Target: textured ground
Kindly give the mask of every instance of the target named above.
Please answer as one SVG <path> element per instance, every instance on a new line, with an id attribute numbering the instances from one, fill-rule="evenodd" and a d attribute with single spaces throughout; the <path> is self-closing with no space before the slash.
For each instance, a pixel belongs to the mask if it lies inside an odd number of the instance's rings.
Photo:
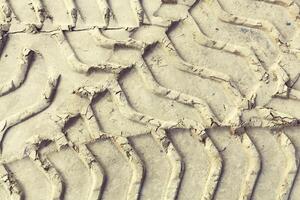
<path id="1" fill-rule="evenodd" d="M 300 83 L 299 79 L 300 71 L 300 0 L 47 0 L 0 0 L 0 57 L 0 199 L 25 200 L 94 200 L 99 199 L 116 200 L 120 199 L 209 200 L 300 200 L 300 174 L 298 170 L 300 150 Z"/>

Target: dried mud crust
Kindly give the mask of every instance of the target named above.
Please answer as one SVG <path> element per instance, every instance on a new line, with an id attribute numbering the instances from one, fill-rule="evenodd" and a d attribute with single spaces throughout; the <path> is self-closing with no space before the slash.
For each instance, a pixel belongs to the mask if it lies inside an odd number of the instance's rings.
<path id="1" fill-rule="evenodd" d="M 1 41 L 0 84 L 0 199 L 22 200 L 71 199 L 77 200 L 116 199 L 162 199 L 167 200 L 180 199 L 223 200 L 227 199 L 248 200 L 300 200 L 299 150 L 300 146 L 299 126 L 300 112 L 300 84 L 298 80 L 300 72 L 299 44 L 300 36 L 300 1 L 285 0 L 57 0 L 0 0 Z"/>

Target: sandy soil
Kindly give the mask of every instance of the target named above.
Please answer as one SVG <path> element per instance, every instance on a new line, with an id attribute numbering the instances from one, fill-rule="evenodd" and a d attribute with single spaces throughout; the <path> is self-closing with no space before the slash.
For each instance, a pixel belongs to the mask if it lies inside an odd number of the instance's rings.
<path id="1" fill-rule="evenodd" d="M 300 200 L 300 176 L 298 172 L 300 143 L 299 127 L 300 109 L 300 33 L 300 0 L 0 0 L 0 151 L 0 199 L 21 200 L 56 200 L 137 199 L 154 200 L 158 199 L 203 200 Z"/>

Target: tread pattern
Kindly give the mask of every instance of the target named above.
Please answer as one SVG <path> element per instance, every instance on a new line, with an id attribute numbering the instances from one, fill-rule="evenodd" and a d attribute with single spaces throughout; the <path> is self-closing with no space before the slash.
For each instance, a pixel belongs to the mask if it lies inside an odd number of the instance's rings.
<path id="1" fill-rule="evenodd" d="M 290 127 L 299 125 L 299 117 L 268 105 L 276 99 L 282 102 L 300 102 L 300 91 L 291 82 L 291 74 L 285 62 L 289 55 L 299 60 L 299 50 L 289 43 L 297 38 L 297 34 L 287 39 L 283 31 L 268 19 L 258 19 L 234 14 L 227 10 L 225 0 L 197 1 L 164 0 L 158 1 L 159 6 L 154 13 L 148 13 L 145 1 L 135 0 L 128 0 L 134 21 L 131 25 L 118 24 L 115 19 L 113 1 L 95 0 L 95 5 L 101 16 L 102 25 L 87 23 L 78 0 L 63 0 L 64 8 L 59 8 L 67 13 L 68 19 L 60 25 L 48 11 L 47 2 L 40 0 L 28 0 L 37 19 L 21 19 L 9 0 L 0 0 L 1 39 L 1 51 L 5 51 L 7 38 L 23 34 L 33 36 L 45 35 L 55 41 L 57 49 L 63 56 L 63 68 L 49 68 L 45 87 L 36 103 L 5 117 L 0 116 L 0 127 L 1 163 L 0 167 L 1 183 L 7 193 L 8 199 L 18 200 L 26 199 L 26 194 L 18 184 L 18 177 L 14 177 L 9 168 L 9 163 L 20 162 L 27 158 L 44 174 L 51 187 L 50 199 L 57 200 L 64 199 L 67 195 L 68 184 L 61 173 L 48 157 L 52 154 L 60 153 L 65 149 L 71 149 L 88 172 L 90 181 L 87 196 L 78 198 L 91 200 L 102 199 L 106 190 L 106 181 L 110 181 L 103 166 L 88 145 L 108 140 L 118 149 L 120 156 L 130 166 L 130 179 L 124 198 L 130 200 L 145 199 L 143 187 L 148 180 L 144 176 L 149 170 L 130 138 L 139 135 L 146 135 L 155 141 L 163 156 L 168 162 L 168 174 L 161 199 L 168 200 L 178 199 L 186 169 L 183 157 L 172 138 L 171 131 L 176 130 L 188 130 L 198 144 L 202 144 L 208 161 L 206 180 L 196 180 L 203 183 L 202 195 L 196 199 L 207 200 L 217 199 L 218 185 L 223 184 L 222 171 L 226 170 L 226 162 L 218 143 L 212 139 L 210 132 L 219 129 L 227 129 L 239 140 L 239 144 L 245 153 L 246 167 L 237 197 L 240 200 L 253 200 L 264 160 L 260 155 L 261 150 L 257 147 L 248 130 L 253 129 L 266 129 L 272 132 L 285 160 L 286 166 L 279 183 L 275 199 L 286 200 L 290 199 L 298 172 L 299 165 L 297 149 L 286 132 Z M 204 80 L 221 88 L 232 107 L 223 119 L 206 97 L 191 93 L 186 83 L 181 80 L 185 90 L 165 84 L 157 78 L 154 68 L 148 61 L 153 52 L 162 54 L 162 58 L 179 73 L 187 75 L 196 80 Z M 219 70 L 190 61 L 182 52 L 183 46 L 178 45 L 173 33 L 181 29 L 187 29 L 186 40 L 206 50 L 232 56 L 246 62 L 244 68 L 250 72 L 247 76 L 252 76 L 256 84 L 249 86 L 246 93 L 241 89 L 241 85 L 230 75 Z M 264 49 L 256 44 L 240 44 L 211 36 L 201 26 L 194 12 L 198 7 L 215 15 L 221 24 L 225 26 L 240 27 L 263 32 L 278 52 L 270 65 L 263 61 L 261 55 Z M 34 59 L 40 53 L 30 46 L 26 46 L 20 56 L 15 74 L 4 83 L 0 82 L 0 97 L 4 99 L 24 89 L 30 81 Z M 14 128 L 34 120 L 40 116 L 49 125 L 44 132 L 33 135 L 27 141 L 22 155 L 5 157 L 5 136 Z M 123 80 L 135 73 L 139 80 L 139 86 L 155 99 L 162 101 L 172 102 L 176 116 L 170 116 L 167 120 L 158 108 L 154 114 L 139 109 L 134 104 L 128 88 Z M 67 37 L 71 34 L 87 33 L 92 39 L 92 44 L 103 50 L 111 51 L 114 56 L 123 51 L 127 52 L 127 62 L 120 56 L 117 63 L 114 59 L 92 63 L 81 58 L 74 43 L 82 43 Z M 114 127 L 118 133 L 107 131 L 95 105 L 105 98 L 111 99 L 110 103 L 117 111 L 122 119 L 129 123 L 142 127 L 141 130 L 120 130 L 118 126 Z M 257 3 L 277 6 L 287 12 L 295 23 L 295 32 L 299 31 L 300 8 L 294 0 L 257 0 Z M 170 17 L 159 14 L 165 7 L 175 9 Z M 181 117 L 180 106 L 192 110 L 187 117 Z M 268 103 L 260 104 L 259 99 L 263 93 Z M 80 84 L 74 83 L 70 89 L 65 82 L 77 80 Z M 71 134 L 74 127 L 78 130 L 75 140 Z M 111 31 L 118 35 L 118 30 L 121 37 L 114 37 Z M 94 78 L 99 73 L 105 78 Z M 80 130 L 75 126 L 82 121 Z M 199 115 L 195 117 L 193 111 Z"/>

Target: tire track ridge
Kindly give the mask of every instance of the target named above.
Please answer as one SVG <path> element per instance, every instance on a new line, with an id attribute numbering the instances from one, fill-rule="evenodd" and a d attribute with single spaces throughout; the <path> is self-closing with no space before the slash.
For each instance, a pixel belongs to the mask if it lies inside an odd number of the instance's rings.
<path id="1" fill-rule="evenodd" d="M 257 151 L 253 145 L 252 147 L 252 154 L 250 160 L 251 165 L 250 163 L 249 169 L 245 180 L 244 187 L 243 185 L 241 194 L 240 199 L 250 199 L 251 197 L 251 195 L 255 186 L 256 179 L 257 179 L 260 168 L 260 162 L 259 155 Z M 268 113 L 267 109 L 265 113 L 265 111 L 259 113 L 261 114 L 258 115 L 264 115 Z M 265 125 L 262 126 L 269 126 L 268 123 L 274 124 L 272 121 L 272 120 Z M 248 137 L 248 142 L 252 143 L 251 142 L 251 141 Z M 267 119 L 268 118 L 267 116 L 263 117 L 263 118 Z M 279 113 L 278 112 L 279 116 L 284 116 Z M 272 113 L 271 109 L 270 111 L 270 115 Z M 246 184 L 250 184 L 250 185 L 251 188 L 248 187 L 250 186 Z M 282 67 L 281 69 L 283 70 Z M 254 158 L 254 163 L 253 161 Z M 286 189 L 285 192 L 286 194 Z M 284 75 L 286 75 L 285 73 Z M 252 164 L 251 162 L 252 160 Z"/>
<path id="2" fill-rule="evenodd" d="M 229 96 L 231 96 L 237 104 L 242 102 L 244 98 L 239 89 L 234 82 L 230 76 L 210 69 L 205 67 L 196 66 L 183 60 L 181 56 L 178 53 L 174 45 L 168 37 L 167 34 L 161 41 L 160 43 L 163 48 L 167 54 L 168 54 L 174 58 L 175 57 L 181 65 L 177 68 L 181 71 L 187 72 L 201 77 L 207 79 L 214 81 L 215 81 L 222 84 L 225 90 L 229 90 Z M 175 62 L 173 61 L 169 61 L 170 63 Z"/>
<path id="3" fill-rule="evenodd" d="M 130 164 L 132 169 L 132 175 L 127 195 L 126 199 L 129 200 L 136 200 L 140 199 L 140 193 L 143 185 L 145 173 L 146 170 L 144 166 L 142 161 L 137 154 L 127 138 L 123 137 L 112 137 L 112 139 L 111 139 L 118 148 L 119 150 Z"/>
<path id="4" fill-rule="evenodd" d="M 172 142 L 168 137 L 165 131 L 166 130 L 159 129 L 157 130 L 151 131 L 151 134 L 155 140 L 161 147 L 166 155 L 170 163 L 171 167 L 171 173 L 170 173 L 168 182 L 164 194 L 163 199 L 168 200 L 173 200 L 177 199 L 177 197 L 184 172 L 184 163 Z"/>
<path id="5" fill-rule="evenodd" d="M 144 23 L 145 13 L 140 1 L 141 0 L 130 0 L 130 4 L 133 12 L 135 16 L 137 22 L 137 26 L 139 27 Z"/>
<path id="6" fill-rule="evenodd" d="M 128 107 L 130 107 L 129 104 L 127 108 L 128 108 L 129 111 L 131 109 L 129 108 Z M 131 119 L 133 119 L 133 116 L 131 116 Z M 141 113 L 134 113 L 136 114 L 140 114 Z M 140 118 L 144 119 L 144 115 L 143 117 Z M 110 46 L 114 46 L 115 44 L 114 45 L 110 45 Z M 131 110 L 131 112 L 135 112 L 133 111 Z M 247 183 L 250 181 L 252 181 L 250 180 L 248 181 L 247 179 L 248 182 Z M 124 103 L 127 104 L 129 103 Z M 221 167 L 218 168 L 220 169 Z M 118 93 L 117 91 L 116 93 Z M 126 98 L 125 96 L 124 98 Z M 138 118 L 137 116 L 136 118 Z M 220 166 L 222 165 L 218 165 Z M 216 171 L 218 171 L 217 169 Z M 250 179 L 252 178 L 248 178 Z M 111 44 L 112 44 L 112 43 L 111 42 Z M 150 75 L 149 76 L 150 78 Z M 124 99 L 124 101 L 125 101 L 125 100 Z M 125 111 L 125 113 L 126 113 L 126 112 Z M 123 112 L 123 114 L 124 114 L 124 113 Z M 141 114 L 141 115 L 142 115 L 143 114 Z M 246 190 L 246 192 L 247 192 L 247 191 Z"/>
<path id="7" fill-rule="evenodd" d="M 215 3 L 212 4 L 213 10 L 217 15 L 220 20 L 226 23 L 243 26 L 250 28 L 253 28 L 261 30 L 267 33 L 278 46 L 282 49 L 287 48 L 287 43 L 286 39 L 279 30 L 272 22 L 265 20 L 258 20 L 246 17 L 243 17 L 229 13 L 225 11 L 219 0 L 215 0 Z"/>
<path id="8" fill-rule="evenodd" d="M 205 119 L 210 126 L 213 124 L 219 124 L 219 120 L 217 118 L 213 113 L 206 101 L 196 97 L 189 95 L 161 86 L 155 79 L 151 71 L 147 65 L 143 57 L 144 48 L 148 48 L 148 45 L 140 41 L 135 40 L 131 38 L 127 40 L 115 40 L 108 38 L 101 34 L 100 29 L 96 29 L 91 33 L 95 38 L 96 42 L 101 46 L 105 48 L 113 49 L 117 46 L 120 46 L 130 48 L 138 49 L 142 51 L 141 57 L 132 65 L 138 72 L 144 84 L 148 90 L 157 95 L 179 102 L 179 103 L 189 105 L 196 108 L 203 118 L 205 115 Z"/>
<path id="9" fill-rule="evenodd" d="M 19 66 L 18 67 L 15 75 L 8 81 L 0 86 L 0 97 L 6 95 L 15 90 L 19 88 L 24 82 L 26 78 L 27 73 L 30 66 L 30 63 L 33 57 L 33 51 L 27 48 L 26 48 L 22 50 L 21 57 L 18 61 Z"/>
<path id="10" fill-rule="evenodd" d="M 223 7 L 219 4 L 219 0 L 215 0 L 217 5 L 213 7 L 219 11 L 216 13 L 221 21 L 235 25 L 244 26 L 250 28 L 258 29 L 268 33 L 271 37 L 272 40 L 276 45 L 279 51 L 279 55 L 275 60 L 275 62 L 271 69 L 268 72 L 268 73 L 273 71 L 283 82 L 278 82 L 278 89 L 273 96 L 288 98 L 298 100 L 300 100 L 298 96 L 299 91 L 295 89 L 288 87 L 287 82 L 291 79 L 285 71 L 281 63 L 282 62 L 283 54 L 287 52 L 293 52 L 293 50 L 289 50 L 288 44 L 285 41 L 287 40 L 285 38 L 274 25 L 273 27 L 270 26 L 270 31 L 267 27 L 269 26 L 264 27 L 267 22 L 271 26 L 271 22 L 258 20 L 242 17 L 229 13 L 223 9 Z M 275 31 L 274 35 L 271 31 Z M 260 47 L 255 47 L 258 49 Z"/>
<path id="11" fill-rule="evenodd" d="M 277 195 L 277 200 L 288 200 L 292 189 L 293 187 L 295 178 L 297 175 L 299 164 L 299 160 L 294 146 L 292 142 L 284 132 L 280 132 L 276 133 L 275 131 L 275 136 L 279 145 L 281 148 L 286 159 L 286 165 L 287 163 L 286 169 L 284 173 L 285 174 L 279 184 L 279 187 Z"/>
<path id="12" fill-rule="evenodd" d="M 154 129 L 157 130 L 157 128 L 161 129 L 182 128 L 189 128 L 187 129 L 194 127 L 193 130 L 197 132 L 200 130 L 199 137 L 202 137 L 204 128 L 199 124 L 198 123 L 191 120 L 185 119 L 183 119 L 177 122 L 172 122 L 159 120 L 152 117 L 137 112 L 132 109 L 126 99 L 126 98 L 123 93 L 122 90 L 117 82 L 117 80 L 116 80 L 111 83 L 111 84 L 108 89 L 108 90 L 112 96 L 122 115 L 129 119 L 130 120 L 147 125 L 147 124 L 151 126 L 158 127 Z M 177 193 L 178 188 L 176 191 L 170 192 L 170 194 L 169 195 L 164 198 L 166 199 L 170 199 L 175 198 Z M 175 185 L 179 184 L 177 180 L 177 183 L 172 183 L 172 185 Z M 211 175 L 215 177 L 215 173 Z M 178 174 L 179 173 L 175 172 L 172 173 Z M 210 180 L 210 176 L 208 179 Z M 210 192 L 211 194 L 211 191 L 207 191 Z M 212 148 L 211 145 L 210 148 Z"/>
<path id="13" fill-rule="evenodd" d="M 54 74 L 56 73 L 51 72 L 48 77 L 44 91 L 43 91 L 40 99 L 34 104 L 17 113 L 12 115 L 1 121 L 0 122 L 0 138 L 1 148 L 0 148 L 2 151 L 2 143 L 4 136 L 8 130 L 10 128 L 38 114 L 46 109 L 50 106 L 55 95 L 55 92 L 58 85 L 60 75 Z"/>
<path id="14" fill-rule="evenodd" d="M 104 177 L 102 168 L 98 162 L 95 157 L 91 152 L 86 145 L 81 145 L 75 146 L 77 145 L 72 144 L 73 149 L 76 151 L 79 157 L 89 170 L 92 175 L 92 186 L 91 186 L 88 198 L 88 200 L 96 200 L 100 198 L 102 194 L 102 190 L 104 179 Z"/>
<path id="15" fill-rule="evenodd" d="M 165 121 L 154 118 L 151 116 L 145 115 L 134 110 L 130 105 L 117 80 L 113 80 L 108 87 L 108 91 L 111 95 L 113 99 L 119 110 L 124 117 L 132 121 L 143 124 L 147 126 L 154 127 L 149 130 L 160 130 L 158 129 L 164 130 L 176 128 L 183 128 L 193 130 L 198 136 L 198 141 L 200 142 L 204 140 L 204 138 L 208 138 L 208 135 L 205 134 L 204 127 L 200 124 L 192 120 L 186 119 L 182 119 L 177 122 L 169 121 Z M 207 184 L 209 185 L 206 192 L 210 193 L 211 199 L 217 184 L 214 182 L 219 179 L 219 176 L 222 164 L 218 162 L 214 162 L 212 167 L 210 175 L 209 173 Z M 210 156 L 213 157 L 216 155 L 214 144 L 212 142 L 211 145 L 207 146 L 208 150 L 208 154 L 215 154 Z M 174 192 L 178 192 L 173 190 L 173 191 L 169 196 L 175 197 Z M 175 182 L 171 184 L 176 185 Z M 204 196 L 207 194 L 203 194 Z M 174 173 L 177 174 L 179 173 Z"/>
<path id="16" fill-rule="evenodd" d="M 156 81 L 152 74 L 152 73 L 143 59 L 141 59 L 140 63 L 136 63 L 135 65 L 138 72 L 141 77 L 146 88 L 156 95 L 161 96 L 168 99 L 174 100 L 182 104 L 189 105 L 193 107 L 200 113 L 200 117 L 204 120 L 208 127 L 210 127 L 214 125 L 219 125 L 220 123 L 217 117 L 213 113 L 211 109 L 205 100 L 189 95 L 179 92 L 175 90 L 169 89 L 162 86 L 158 83 Z"/>
<path id="17" fill-rule="evenodd" d="M 241 187 L 241 191 L 239 196 L 239 200 L 251 200 L 252 195 L 255 189 L 255 186 L 261 170 L 261 160 L 260 155 L 255 145 L 251 140 L 246 132 L 244 132 L 244 133 L 240 135 L 241 143 L 243 146 L 245 152 L 247 152 L 248 156 L 248 168 L 246 176 L 243 183 Z"/>
<path id="18" fill-rule="evenodd" d="M 287 9 L 288 13 L 293 17 L 295 21 L 299 24 L 299 18 L 300 20 L 299 11 L 300 13 L 299 5 L 293 0 L 257 0 L 255 1 L 260 1 L 268 4 L 272 4 L 277 5 L 286 9 Z"/>
<path id="19" fill-rule="evenodd" d="M 69 16 L 71 24 L 69 26 L 68 24 L 68 29 L 71 29 L 75 27 L 77 22 L 79 13 L 78 14 L 78 9 L 74 0 L 63 0 L 64 3 L 67 11 L 67 13 Z"/>
<path id="20" fill-rule="evenodd" d="M 189 11 L 188 16 L 183 20 L 189 23 L 193 26 L 197 28 L 197 32 L 193 33 L 194 40 L 200 45 L 205 47 L 222 51 L 232 54 L 240 56 L 248 61 L 248 66 L 255 75 L 257 76 L 258 80 L 268 82 L 268 74 L 255 54 L 252 49 L 246 46 L 241 46 L 230 44 L 232 43 L 212 39 L 205 35 Z"/>
<path id="21" fill-rule="evenodd" d="M 80 61 L 64 34 L 65 33 L 61 30 L 56 33 L 53 34 L 62 52 L 66 57 L 68 64 L 77 72 L 81 73 L 85 73 L 87 74 L 94 70 L 100 70 L 108 72 L 117 73 L 118 73 L 123 70 L 128 68 L 132 66 L 125 66 L 113 63 L 106 62 L 92 65 L 87 64 Z"/>
<path id="22" fill-rule="evenodd" d="M 39 24 L 37 26 L 41 28 L 42 27 L 45 20 L 47 16 L 47 15 L 46 11 L 42 2 L 42 0 L 31 0 L 31 3 L 33 7 L 35 14 L 36 12 L 36 17 L 38 21 Z"/>
<path id="23" fill-rule="evenodd" d="M 94 29 L 89 32 L 92 36 L 96 44 L 97 45 L 104 48 L 109 49 L 115 49 L 116 47 L 133 48 L 139 50 L 144 51 L 145 49 L 149 44 L 143 43 L 145 42 L 140 41 L 130 38 L 126 40 L 119 40 L 111 39 L 105 36 L 102 29 L 95 27 Z"/>
<path id="24" fill-rule="evenodd" d="M 4 26 L 10 23 L 12 19 L 11 14 L 12 16 L 12 11 L 7 2 L 7 0 L 1 0 L 0 3 L 1 25 Z"/>
<path id="25" fill-rule="evenodd" d="M 1 163 L 0 166 L 0 186 L 1 184 L 4 188 L 10 200 L 22 200 L 23 192 L 20 187 L 18 183 L 15 179 L 12 173 L 7 169 L 3 163 Z"/>
<path id="26" fill-rule="evenodd" d="M 39 150 L 45 143 L 50 142 L 57 142 L 52 138 L 41 138 L 38 136 L 34 136 L 27 142 L 27 146 L 25 147 L 24 156 L 29 157 L 30 159 L 35 165 L 39 169 L 40 169 L 47 178 L 51 184 L 52 188 L 51 195 L 51 199 L 54 200 L 59 200 L 63 199 L 64 190 L 64 186 L 63 179 L 60 174 L 53 165 L 46 157 L 46 155 L 39 154 Z M 57 143 L 56 143 L 58 152 L 61 148 Z M 66 145 L 68 141 L 64 140 L 64 144 L 60 144 L 62 145 Z"/>
<path id="27" fill-rule="evenodd" d="M 109 139 L 117 148 L 129 163 L 131 167 L 132 172 L 131 181 L 130 181 L 126 199 L 130 200 L 134 200 L 134 199 L 138 200 L 140 197 L 140 193 L 144 180 L 144 176 L 145 168 L 142 161 L 139 157 L 134 148 L 130 143 L 129 139 L 125 137 L 117 137 L 107 133 L 103 132 L 99 123 L 98 123 L 95 115 L 91 105 L 90 105 L 83 109 L 81 115 L 85 122 L 88 129 L 93 140 L 96 141 L 104 139 Z M 93 99 L 93 95 L 89 98 L 91 102 Z"/>
<path id="28" fill-rule="evenodd" d="M 67 124 L 70 119 L 79 117 L 83 119 L 90 134 L 92 140 L 76 146 L 73 142 L 69 142 L 74 150 L 78 152 L 79 156 L 83 161 L 88 168 L 91 168 L 91 164 L 95 164 L 94 174 L 93 181 L 94 183 L 91 190 L 94 194 L 89 196 L 89 200 L 101 198 L 103 192 L 105 191 L 103 187 L 104 179 L 104 175 L 100 175 L 100 172 L 104 173 L 100 166 L 92 154 L 87 148 L 87 143 L 95 142 L 100 140 L 107 139 L 111 141 L 124 156 L 131 166 L 132 172 L 131 182 L 130 182 L 126 199 L 139 199 L 140 195 L 140 191 L 143 184 L 144 172 L 144 167 L 142 162 L 132 146 L 129 142 L 127 138 L 123 137 L 117 137 L 110 134 L 102 131 L 91 106 L 91 102 L 96 94 L 97 89 L 89 88 L 89 90 L 86 88 L 80 88 L 76 90 L 75 94 L 86 97 L 89 99 L 88 105 L 83 105 L 81 111 L 76 112 L 68 111 L 68 114 L 59 114 L 60 121 L 55 121 L 63 128 Z M 104 91 L 104 89 L 97 91 Z M 83 148 L 83 151 L 79 150 Z"/>
<path id="29" fill-rule="evenodd" d="M 105 173 L 102 167 L 88 147 L 85 143 L 80 144 L 76 144 L 72 141 L 64 134 L 64 138 L 68 141 L 68 146 L 75 152 L 78 157 L 89 171 L 91 175 L 92 182 L 90 187 L 88 196 L 88 200 L 96 200 L 102 197 L 105 178 Z M 87 108 L 88 110 L 84 113 L 80 110 L 76 113 L 69 111 L 66 113 L 57 113 L 55 118 L 53 119 L 55 124 L 59 127 L 61 132 L 64 133 L 67 125 L 71 119 L 78 118 L 82 118 L 85 123 L 90 134 L 93 140 L 95 140 L 96 135 L 99 135 L 99 131 L 96 132 L 98 133 L 90 132 L 95 130 L 95 122 L 89 123 L 91 122 L 87 121 L 92 119 L 95 120 L 95 116 L 91 115 L 88 119 L 87 116 L 93 114 L 88 106 Z"/>
<path id="30" fill-rule="evenodd" d="M 183 128 L 188 129 L 198 135 L 198 141 L 203 142 L 204 138 L 208 138 L 204 130 L 205 128 L 200 124 L 196 122 L 186 119 L 181 119 L 183 120 L 179 123 L 175 124 L 168 127 L 168 122 L 163 121 L 159 120 L 156 120 L 151 117 L 140 114 L 141 118 L 139 118 L 133 115 L 133 117 L 125 113 L 127 112 L 121 111 L 123 106 L 130 107 L 129 103 L 127 101 L 120 90 L 119 87 L 115 81 L 113 88 L 113 90 L 109 89 L 112 96 L 115 96 L 113 98 L 117 105 L 118 104 L 119 109 L 122 114 L 129 119 L 136 122 L 156 127 L 154 130 L 164 130 L 176 128 Z M 205 192 L 213 194 L 215 190 L 217 184 L 210 183 L 213 181 L 217 179 L 219 179 L 220 167 L 221 163 L 214 163 L 214 164 L 211 170 L 212 172 L 208 177 L 207 185 L 211 185 L 207 191 Z M 214 150 L 216 150 L 212 142 L 211 144 L 208 148 L 208 153 L 214 152 L 213 153 L 215 154 Z M 176 192 L 178 191 L 173 191 L 173 197 L 177 197 L 174 193 L 174 192 L 178 193 Z M 210 177 L 218 177 L 214 179 Z M 116 93 L 119 95 L 115 97 Z M 126 108 L 130 110 L 132 109 L 130 108 Z M 121 95 L 121 98 L 119 97 L 118 96 Z M 147 119 L 144 121 L 145 117 Z M 211 197 L 212 199 L 212 194 Z"/>
<path id="31" fill-rule="evenodd" d="M 107 1 L 108 0 L 96 0 L 97 3 L 100 11 L 102 14 L 102 18 L 105 24 L 104 28 L 105 27 L 108 27 L 110 22 L 110 19 L 113 15 L 112 11 Z"/>
<path id="32" fill-rule="evenodd" d="M 192 136 L 199 142 L 204 144 L 204 147 L 207 155 L 209 156 L 210 168 L 207 178 L 206 182 L 201 199 L 202 200 L 213 200 L 219 183 L 222 175 L 223 164 L 223 160 L 221 155 L 219 151 L 213 142 L 210 138 L 207 133 L 203 132 L 199 134 L 199 132 L 195 130 L 192 130 Z"/>
<path id="33" fill-rule="evenodd" d="M 47 18 L 53 23 L 53 21 L 47 12 L 46 13 L 47 8 L 41 0 L 30 0 L 32 7 L 34 13 L 35 13 L 37 21 L 31 24 L 25 23 L 18 19 L 13 12 L 13 7 L 5 0 L 1 0 L 2 8 L 3 21 L 4 21 L 6 25 L 10 26 L 12 19 L 16 20 L 19 27 L 18 28 L 17 32 L 27 31 L 30 27 L 34 29 L 33 32 L 39 31 L 43 26 Z M 77 25 L 78 19 L 83 17 L 80 15 L 80 11 L 75 0 L 63 0 L 64 8 L 66 11 L 69 18 L 69 24 L 59 24 L 54 26 L 53 28 L 56 29 L 60 28 L 64 30 L 73 30 Z M 128 27 L 125 26 L 121 28 L 131 32 L 135 30 L 141 26 L 149 24 L 149 20 L 146 14 L 142 4 L 140 0 L 131 0 L 129 1 L 132 13 L 134 16 L 136 24 Z M 112 10 L 107 0 L 95 0 L 101 14 L 103 22 L 104 20 L 104 25 L 99 25 L 103 28 L 108 28 L 110 24 L 110 20 L 114 18 Z M 165 26 L 171 22 L 166 23 L 159 17 L 153 16 L 153 22 L 160 26 Z M 91 26 L 89 27 L 84 27 L 84 29 L 91 29 L 95 26 Z M 114 29 L 118 27 L 116 27 L 109 27 Z"/>

